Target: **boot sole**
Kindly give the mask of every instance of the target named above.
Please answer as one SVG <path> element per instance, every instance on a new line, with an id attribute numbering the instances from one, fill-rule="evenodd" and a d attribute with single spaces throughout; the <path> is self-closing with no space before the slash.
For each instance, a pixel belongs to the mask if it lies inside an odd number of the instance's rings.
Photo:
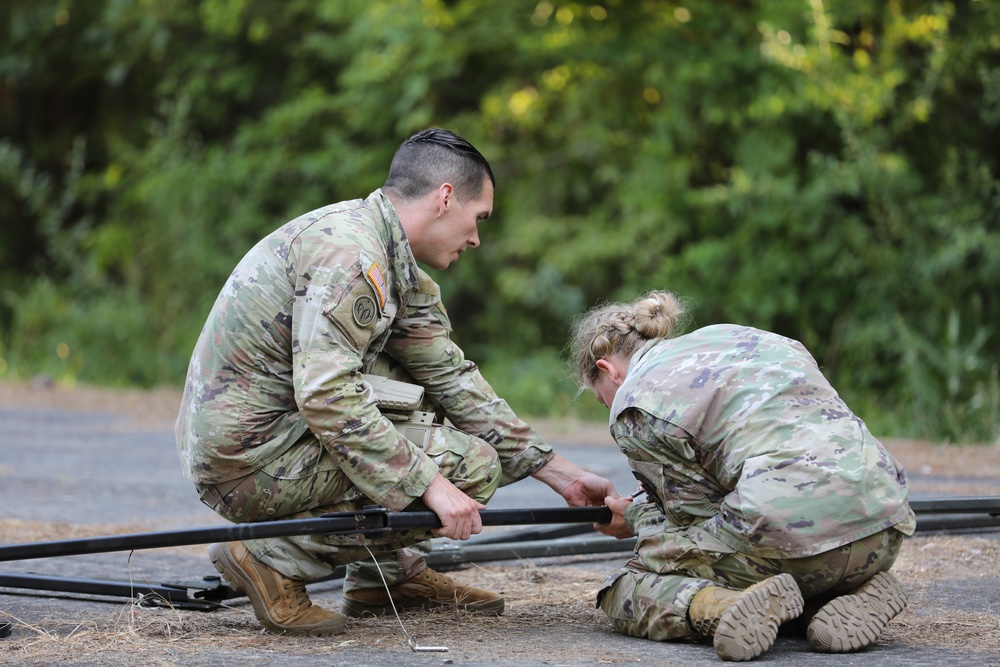
<path id="1" fill-rule="evenodd" d="M 428 598 L 410 598 L 399 600 L 393 600 L 397 611 L 446 607 L 460 609 L 471 613 L 490 614 L 497 616 L 503 615 L 505 608 L 505 601 L 502 599 L 476 603 L 465 604 L 439 601 Z M 392 612 L 393 607 L 388 603 L 371 603 L 355 600 L 345 597 L 342 604 L 341 611 L 348 617 L 359 617 L 367 615 L 378 616 Z"/>
<path id="2" fill-rule="evenodd" d="M 800 590 L 791 575 L 781 574 L 764 581 L 763 585 L 748 591 L 735 600 L 724 612 L 715 631 L 713 644 L 720 658 L 732 661 L 744 661 L 753 659 L 771 648 L 781 624 L 797 617 L 802 613 L 804 604 Z"/>
<path id="3" fill-rule="evenodd" d="M 208 550 L 210 559 L 216 569 L 229 584 L 234 591 L 245 593 L 249 599 L 259 622 L 272 632 L 290 636 L 300 636 L 323 637 L 342 633 L 346 631 L 346 623 L 344 619 L 333 619 L 321 625 L 307 626 L 282 626 L 271 619 L 264 603 L 255 586 L 232 556 L 227 544 L 211 544 Z"/>
<path id="4" fill-rule="evenodd" d="M 858 651 L 874 643 L 880 637 L 888 622 L 905 608 L 908 601 L 904 590 L 896 578 L 890 572 L 879 572 L 854 593 L 835 598 L 820 609 L 809 623 L 806 636 L 815 650 L 827 653 L 844 653 Z"/>

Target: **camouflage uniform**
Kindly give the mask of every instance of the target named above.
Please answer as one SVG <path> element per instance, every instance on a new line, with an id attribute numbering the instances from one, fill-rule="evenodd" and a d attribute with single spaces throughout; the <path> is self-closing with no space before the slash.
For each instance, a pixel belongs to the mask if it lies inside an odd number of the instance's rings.
<path id="1" fill-rule="evenodd" d="M 739 590 L 783 571 L 794 576 L 805 598 L 818 600 L 848 591 L 893 563 L 904 535 L 912 534 L 916 520 L 908 504 L 904 471 L 826 381 L 811 355 L 796 341 L 748 327 L 717 324 L 674 339 L 651 341 L 633 356 L 624 382 L 617 392 L 611 410 L 611 432 L 649 496 L 649 502 L 635 502 L 626 509 L 625 521 L 638 538 L 634 558 L 605 581 L 597 601 L 620 633 L 660 640 L 692 636 L 686 612 L 695 593 L 711 584 Z"/>
<path id="2" fill-rule="evenodd" d="M 489 499 L 498 487 L 532 474 L 552 459 L 552 449 L 495 394 L 474 365 L 450 339 L 451 327 L 435 282 L 417 266 L 393 206 L 379 189 L 366 198 L 326 206 L 285 224 L 258 243 L 236 267 L 213 307 L 193 354 L 176 429 L 178 450 L 186 476 L 194 482 L 205 503 L 233 522 L 319 516 L 323 512 L 353 510 L 375 503 L 393 510 L 405 509 L 420 498 L 438 472 L 481 503 Z M 251 541 L 246 545 L 259 560 L 289 577 L 308 580 L 326 576 L 336 565 L 368 558 L 357 537 L 305 536 Z M 456 427 L 435 426 L 426 452 L 401 436 L 381 414 L 362 371 L 420 383 L 430 404 Z M 423 568 L 419 552 L 398 552 L 389 579 L 402 580 Z M 391 536 L 377 547 L 386 553 L 429 537 L 427 533 Z M 378 576 L 358 574 L 356 568 L 347 588 Z"/>

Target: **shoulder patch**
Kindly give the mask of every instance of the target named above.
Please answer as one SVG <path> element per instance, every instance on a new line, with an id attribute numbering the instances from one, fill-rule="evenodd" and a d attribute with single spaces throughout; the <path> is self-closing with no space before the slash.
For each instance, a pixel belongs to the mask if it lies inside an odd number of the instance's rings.
<path id="1" fill-rule="evenodd" d="M 362 277 L 364 273 L 362 268 L 358 267 L 353 279 L 336 301 L 328 305 L 323 314 L 334 323 L 356 349 L 364 349 L 375 335 L 383 311 L 379 306 L 379 295 L 369 281 Z"/>
<path id="2" fill-rule="evenodd" d="M 373 262 L 366 273 L 366 277 L 374 289 L 379 299 L 379 307 L 384 308 L 386 303 L 387 295 L 387 287 L 383 273 L 377 262 Z"/>
<path id="3" fill-rule="evenodd" d="M 360 327 L 368 327 L 374 320 L 378 312 L 378 308 L 373 298 L 365 294 L 354 297 L 352 308 L 352 315 L 355 323 Z"/>

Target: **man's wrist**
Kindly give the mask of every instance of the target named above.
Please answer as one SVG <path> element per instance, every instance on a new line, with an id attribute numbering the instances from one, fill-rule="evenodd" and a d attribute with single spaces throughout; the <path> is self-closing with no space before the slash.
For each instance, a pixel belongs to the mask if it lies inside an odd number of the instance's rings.
<path id="1" fill-rule="evenodd" d="M 532 475 L 536 479 L 544 483 L 561 495 L 575 481 L 581 477 L 583 471 L 567 459 L 558 454 L 553 454 L 552 458 Z"/>

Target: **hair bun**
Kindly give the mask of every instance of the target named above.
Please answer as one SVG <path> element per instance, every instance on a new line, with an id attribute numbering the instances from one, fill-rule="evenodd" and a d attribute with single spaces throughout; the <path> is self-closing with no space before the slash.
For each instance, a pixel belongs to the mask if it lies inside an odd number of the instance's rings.
<path id="1" fill-rule="evenodd" d="M 664 338 L 670 336 L 684 312 L 684 308 L 676 297 L 671 293 L 662 291 L 653 291 L 635 302 L 633 308 L 636 331 L 646 338 Z"/>

